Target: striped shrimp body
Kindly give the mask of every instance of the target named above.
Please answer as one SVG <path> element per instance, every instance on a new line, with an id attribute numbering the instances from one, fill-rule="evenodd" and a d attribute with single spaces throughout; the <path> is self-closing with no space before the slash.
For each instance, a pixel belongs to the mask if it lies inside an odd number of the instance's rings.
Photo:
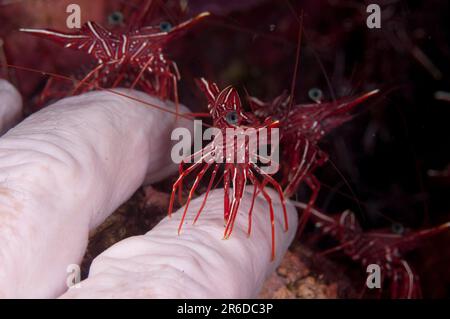
<path id="1" fill-rule="evenodd" d="M 311 209 L 311 219 L 323 235 L 327 235 L 336 239 L 339 243 L 339 245 L 322 253 L 322 255 L 334 252 L 341 251 L 355 261 L 359 263 L 366 269 L 370 265 L 378 265 L 381 271 L 382 283 L 389 287 L 389 292 L 392 299 L 421 298 L 420 279 L 413 268 L 404 257 L 406 253 L 417 248 L 424 239 L 433 236 L 450 229 L 450 222 L 428 229 L 414 231 L 400 227 L 389 227 L 381 229 L 367 231 L 363 231 L 355 215 L 351 211 L 347 210 L 340 214 L 333 216 L 329 216 L 322 213 L 315 209 Z M 303 209 L 308 205 L 292 202 L 296 206 Z"/>
<path id="2" fill-rule="evenodd" d="M 149 26 L 127 33 L 112 33 L 94 22 L 87 22 L 76 33 L 67 33 L 43 29 L 21 29 L 21 31 L 45 38 L 72 49 L 82 51 L 96 58 L 97 64 L 82 80 L 78 82 L 72 93 L 76 94 L 88 91 L 97 87 L 115 87 L 119 85 L 124 85 L 132 88 L 136 87 L 150 94 L 156 95 L 163 99 L 171 98 L 178 104 L 177 82 L 181 78 L 176 63 L 165 57 L 163 50 L 166 44 L 209 15 L 207 11 L 189 20 L 173 27 L 167 23 L 162 23 L 158 26 Z"/>
<path id="3" fill-rule="evenodd" d="M 329 155 L 320 148 L 318 144 L 322 138 L 332 130 L 351 119 L 350 111 L 370 97 L 379 91 L 375 90 L 356 98 L 343 98 L 334 102 L 324 103 L 291 105 L 291 97 L 285 92 L 270 103 L 263 102 L 253 97 L 248 97 L 249 103 L 257 116 L 262 117 L 271 116 L 280 120 L 280 127 L 282 158 L 282 166 L 284 193 L 285 197 L 290 197 L 296 193 L 300 184 L 304 181 L 312 191 L 311 197 L 299 223 L 299 232 L 301 233 L 305 226 L 320 189 L 320 183 L 313 174 L 316 168 L 326 164 Z"/>
<path id="4" fill-rule="evenodd" d="M 177 190 L 181 193 L 184 179 L 187 175 L 196 172 L 196 178 L 190 190 L 178 231 L 180 232 L 192 197 L 200 182 L 207 171 L 211 170 L 211 175 L 202 204 L 194 220 L 196 222 L 207 200 L 208 195 L 215 184 L 220 169 L 223 165 L 223 175 L 219 180 L 223 179 L 224 191 L 224 217 L 225 223 L 224 238 L 230 238 L 247 182 L 253 183 L 253 192 L 252 203 L 248 215 L 248 232 L 250 236 L 253 204 L 256 198 L 257 194 L 261 193 L 269 205 L 270 212 L 272 243 L 272 259 L 275 255 L 275 240 L 274 211 L 271 198 L 264 187 L 268 184 L 273 187 L 279 196 L 283 209 L 285 229 L 288 229 L 287 213 L 281 186 L 267 173 L 257 165 L 257 162 L 250 159 L 258 159 L 258 154 L 254 153 L 255 149 L 251 147 L 253 138 L 258 138 L 260 129 L 271 129 L 278 126 L 278 122 L 268 119 L 259 122 L 251 113 L 247 113 L 242 110 L 241 101 L 237 90 L 230 86 L 222 90 L 214 83 L 201 79 L 198 84 L 207 97 L 209 112 L 213 120 L 213 126 L 218 131 L 211 143 L 189 158 L 189 162 L 193 160 L 189 167 L 184 170 L 184 166 L 188 161 L 183 161 L 180 165 L 180 174 L 173 186 L 169 208 L 169 216 L 172 212 Z M 229 135 L 230 129 L 239 135 L 249 129 L 254 129 L 257 133 L 248 139 L 241 140 L 233 134 Z"/>

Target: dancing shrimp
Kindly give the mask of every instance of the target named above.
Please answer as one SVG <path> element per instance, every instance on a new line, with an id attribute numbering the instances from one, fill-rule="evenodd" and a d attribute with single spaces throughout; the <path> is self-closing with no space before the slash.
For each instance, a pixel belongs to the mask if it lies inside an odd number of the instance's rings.
<path id="1" fill-rule="evenodd" d="M 355 215 L 351 211 L 347 210 L 340 214 L 335 216 L 328 216 L 315 209 L 311 209 L 311 218 L 315 225 L 324 235 L 328 235 L 339 241 L 339 245 L 322 253 L 322 255 L 341 250 L 345 254 L 355 261 L 359 262 L 366 269 L 368 265 L 373 264 L 379 265 L 381 270 L 382 280 L 390 289 L 390 296 L 395 299 L 416 298 L 421 298 L 420 281 L 418 275 L 409 263 L 405 260 L 404 255 L 408 252 L 417 248 L 422 240 L 446 230 L 450 229 L 450 221 L 439 226 L 428 229 L 413 231 L 402 228 L 404 227 L 393 228 L 386 228 L 377 230 L 363 231 Z M 293 202 L 295 206 L 304 209 L 307 205 Z"/>
<path id="2" fill-rule="evenodd" d="M 133 88 L 137 87 L 151 95 L 156 95 L 163 99 L 173 98 L 178 106 L 178 93 L 177 82 L 181 79 L 176 63 L 166 58 L 163 49 L 168 42 L 178 36 L 210 14 L 207 12 L 203 12 L 195 17 L 178 25 L 172 27 L 169 23 L 163 22 L 157 26 L 147 26 L 128 33 L 112 33 L 94 22 L 88 22 L 76 33 L 65 33 L 52 30 L 40 29 L 20 29 L 22 31 L 51 40 L 68 48 L 82 51 L 87 53 L 96 59 L 97 65 L 74 87 L 73 94 L 85 92 L 96 87 L 115 87 L 122 84 Z"/>
<path id="3" fill-rule="evenodd" d="M 318 143 L 327 133 L 351 119 L 353 117 L 349 113 L 353 108 L 378 92 L 377 89 L 356 98 L 343 98 L 333 102 L 325 103 L 292 105 L 291 96 L 285 92 L 270 103 L 265 103 L 254 97 L 247 97 L 255 115 L 259 118 L 272 117 L 280 120 L 280 128 L 282 156 L 284 160 L 282 164 L 283 180 L 281 184 L 285 186 L 284 195 L 289 198 L 296 192 L 302 180 L 312 189 L 312 194 L 299 225 L 299 233 L 301 233 L 307 221 L 320 189 L 320 183 L 313 174 L 316 168 L 326 163 L 328 159 L 327 153 L 321 150 Z"/>
<path id="4" fill-rule="evenodd" d="M 190 156 L 189 160 L 193 160 L 193 164 L 184 170 L 187 160 L 180 163 L 180 175 L 173 185 L 169 208 L 169 216 L 172 212 L 177 190 L 181 194 L 183 179 L 195 170 L 200 169 L 190 190 L 178 230 L 180 232 L 192 197 L 200 182 L 207 171 L 212 167 L 212 172 L 202 204 L 194 220 L 196 223 L 207 200 L 208 195 L 213 186 L 222 162 L 224 167 L 223 179 L 224 189 L 224 216 L 225 224 L 224 239 L 229 238 L 232 232 L 242 197 L 248 180 L 253 184 L 253 192 L 252 203 L 248 215 L 248 234 L 251 234 L 251 222 L 253 205 L 257 194 L 261 193 L 269 205 L 270 212 L 272 243 L 272 259 L 275 255 L 275 242 L 274 211 L 271 198 L 265 189 L 266 184 L 270 184 L 278 193 L 283 209 L 285 229 L 288 229 L 287 215 L 282 188 L 269 174 L 259 167 L 256 163 L 260 157 L 252 146 L 262 129 L 275 129 L 279 123 L 268 118 L 263 121 L 257 120 L 253 114 L 244 112 L 238 92 L 234 87 L 229 86 L 221 91 L 215 83 L 202 79 L 197 82 L 207 98 L 209 111 L 213 121 L 213 126 L 219 131 L 215 134 L 213 141 L 200 151 Z M 236 135 L 230 133 L 229 128 L 241 136 L 245 134 L 245 130 L 254 129 L 256 133 L 250 137 L 249 141 L 241 139 L 242 145 L 239 138 L 235 139 Z M 233 188 L 230 205 L 230 184 Z M 267 143 L 267 140 L 263 141 L 259 140 L 258 143 Z"/>

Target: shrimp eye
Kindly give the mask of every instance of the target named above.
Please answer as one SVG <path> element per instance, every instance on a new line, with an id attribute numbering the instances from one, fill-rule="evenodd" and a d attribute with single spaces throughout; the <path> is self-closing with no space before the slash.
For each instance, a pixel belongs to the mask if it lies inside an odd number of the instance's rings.
<path id="1" fill-rule="evenodd" d="M 239 124 L 238 123 L 239 121 L 239 117 L 237 112 L 235 111 L 231 111 L 227 113 L 225 117 L 228 124 L 233 125 Z"/>
<path id="2" fill-rule="evenodd" d="M 317 103 L 321 103 L 321 102 L 323 98 L 323 93 L 320 89 L 316 88 L 313 88 L 309 90 L 308 95 L 310 99 Z"/>
<path id="3" fill-rule="evenodd" d="M 124 19 L 124 17 L 122 13 L 118 11 L 114 11 L 116 12 L 112 12 L 108 17 L 108 21 L 110 25 L 120 25 L 123 23 Z"/>
<path id="4" fill-rule="evenodd" d="M 170 22 L 164 21 L 160 23 L 160 30 L 163 32 L 170 32 L 172 29 L 172 24 Z"/>
<path id="5" fill-rule="evenodd" d="M 402 235 L 405 231 L 404 226 L 402 224 L 398 223 L 393 223 L 391 226 L 391 231 L 395 234 Z"/>

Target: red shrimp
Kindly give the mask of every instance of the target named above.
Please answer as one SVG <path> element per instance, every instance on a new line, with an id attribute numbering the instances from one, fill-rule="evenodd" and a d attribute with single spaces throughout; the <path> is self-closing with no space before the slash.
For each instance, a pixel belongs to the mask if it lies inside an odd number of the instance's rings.
<path id="1" fill-rule="evenodd" d="M 263 102 L 253 97 L 247 98 L 256 116 L 260 118 L 271 117 L 280 120 L 280 140 L 283 160 L 282 164 L 284 195 L 290 197 L 295 194 L 300 184 L 304 181 L 312 191 L 312 195 L 302 216 L 299 226 L 299 233 L 301 233 L 305 226 L 320 189 L 320 183 L 313 174 L 316 168 L 325 164 L 328 159 L 328 154 L 319 147 L 318 143 L 327 133 L 351 119 L 352 115 L 348 112 L 379 91 L 375 90 L 355 98 L 343 98 L 334 102 L 310 104 L 300 104 L 291 107 L 291 96 L 285 92 L 270 103 Z"/>
<path id="2" fill-rule="evenodd" d="M 397 231 L 390 227 L 381 229 L 367 231 L 363 231 L 355 215 L 351 211 L 347 210 L 340 214 L 333 216 L 328 216 L 313 208 L 311 210 L 311 219 L 315 225 L 324 235 L 328 235 L 339 241 L 339 245 L 322 253 L 322 254 L 328 254 L 332 252 L 341 251 L 355 261 L 360 263 L 365 269 L 372 264 L 380 265 L 382 281 L 389 289 L 391 298 L 398 299 L 402 299 L 421 298 L 420 280 L 416 272 L 404 257 L 406 253 L 417 248 L 424 239 L 450 229 L 450 222 L 428 229 L 414 231 L 400 227 Z M 307 205 L 293 202 L 295 206 L 304 209 Z"/>
<path id="3" fill-rule="evenodd" d="M 282 188 L 270 175 L 262 170 L 252 159 L 258 159 L 259 155 L 254 153 L 250 154 L 253 150 L 250 146 L 252 142 L 245 140 L 245 145 L 241 145 L 233 136 L 229 136 L 227 129 L 241 129 L 240 134 L 245 134 L 245 130 L 254 129 L 258 132 L 262 129 L 272 129 L 278 127 L 278 122 L 268 118 L 264 121 L 259 121 L 251 114 L 243 111 L 240 98 L 236 88 L 229 86 L 221 91 L 215 83 L 202 79 L 197 82 L 208 99 L 208 108 L 213 121 L 213 127 L 217 128 L 221 134 L 214 136 L 214 140 L 200 151 L 190 156 L 189 160 L 195 159 L 188 169 L 183 169 L 186 161 L 180 162 L 180 175 L 173 185 L 169 208 L 169 216 L 172 212 L 176 191 L 181 191 L 183 180 L 186 176 L 198 169 L 200 169 L 190 190 L 178 231 L 180 232 L 192 197 L 200 182 L 208 170 L 212 168 L 212 172 L 202 204 L 194 220 L 194 224 L 199 217 L 207 200 L 208 195 L 214 185 L 220 166 L 224 166 L 223 178 L 224 188 L 224 216 L 225 224 L 224 238 L 230 238 L 247 182 L 249 180 L 253 185 L 253 194 L 251 207 L 248 214 L 248 232 L 250 236 L 253 204 L 259 191 L 268 203 L 270 212 L 272 243 L 272 260 L 275 255 L 275 240 L 274 211 L 271 197 L 264 188 L 269 183 L 278 193 L 283 209 L 285 229 L 288 230 L 288 221 Z M 224 154 L 226 158 L 223 164 L 217 161 L 218 157 L 224 159 Z M 238 155 L 238 149 L 245 149 L 244 154 Z M 233 187 L 230 204 L 230 185 Z M 228 156 L 231 149 L 232 155 Z"/>
<path id="4" fill-rule="evenodd" d="M 51 40 L 68 48 L 82 51 L 87 53 L 96 59 L 97 65 L 80 81 L 76 85 L 72 94 L 82 93 L 98 87 L 109 87 L 114 88 L 121 84 L 133 88 L 137 87 L 150 94 L 158 96 L 163 99 L 172 98 L 178 107 L 178 91 L 177 82 L 181 79 L 176 63 L 166 57 L 163 51 L 168 42 L 179 36 L 204 18 L 209 16 L 209 12 L 203 12 L 195 17 L 178 25 L 174 26 L 167 22 L 163 22 L 156 26 L 148 26 L 126 33 L 114 33 L 91 21 L 84 24 L 80 30 L 74 33 L 67 33 L 43 29 L 20 29 L 22 31 Z"/>

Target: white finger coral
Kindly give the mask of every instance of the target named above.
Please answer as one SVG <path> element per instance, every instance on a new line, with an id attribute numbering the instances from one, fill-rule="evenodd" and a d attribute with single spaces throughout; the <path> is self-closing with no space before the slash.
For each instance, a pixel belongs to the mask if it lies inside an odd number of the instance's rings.
<path id="1" fill-rule="evenodd" d="M 80 263 L 86 247 L 89 230 L 97 226 L 122 203 L 130 197 L 147 177 L 157 176 L 162 179 L 177 170 L 170 158 L 170 134 L 174 126 L 192 126 L 192 122 L 179 118 L 176 123 L 173 115 L 116 94 L 101 92 L 95 92 L 65 99 L 34 114 L 12 129 L 0 139 L 0 297 L 55 297 L 66 290 L 67 265 Z M 120 92 L 165 108 L 165 103 L 141 93 L 122 89 Z M 181 112 L 187 112 L 186 108 L 182 107 Z"/>
<path id="2" fill-rule="evenodd" d="M 22 114 L 22 100 L 20 95 L 18 91 L 8 82 L 4 80 L 0 79 L 0 136 L 4 133 L 17 123 L 20 119 Z"/>
<path id="3" fill-rule="evenodd" d="M 253 226 L 251 236 L 247 234 L 248 211 L 251 203 L 252 193 L 245 193 L 240 207 L 233 234 L 229 239 L 222 239 L 224 227 L 223 210 L 223 189 L 211 191 L 203 213 L 203 217 L 193 226 L 192 222 L 203 200 L 203 196 L 192 201 L 181 235 L 177 236 L 177 230 L 183 209 L 173 214 L 171 219 L 167 217 L 151 231 L 144 235 L 129 238 L 114 245 L 95 259 L 90 269 L 89 278 L 81 282 L 79 287 L 72 287 L 62 298 L 255 298 L 260 290 L 265 280 L 279 264 L 294 236 L 297 229 L 297 214 L 292 204 L 287 204 L 287 208 L 290 226 L 288 232 L 284 232 L 282 208 L 275 192 L 270 192 L 277 213 L 275 221 L 276 233 L 276 259 L 271 262 L 271 245 L 269 207 L 264 198 L 258 197 L 253 210 Z"/>

